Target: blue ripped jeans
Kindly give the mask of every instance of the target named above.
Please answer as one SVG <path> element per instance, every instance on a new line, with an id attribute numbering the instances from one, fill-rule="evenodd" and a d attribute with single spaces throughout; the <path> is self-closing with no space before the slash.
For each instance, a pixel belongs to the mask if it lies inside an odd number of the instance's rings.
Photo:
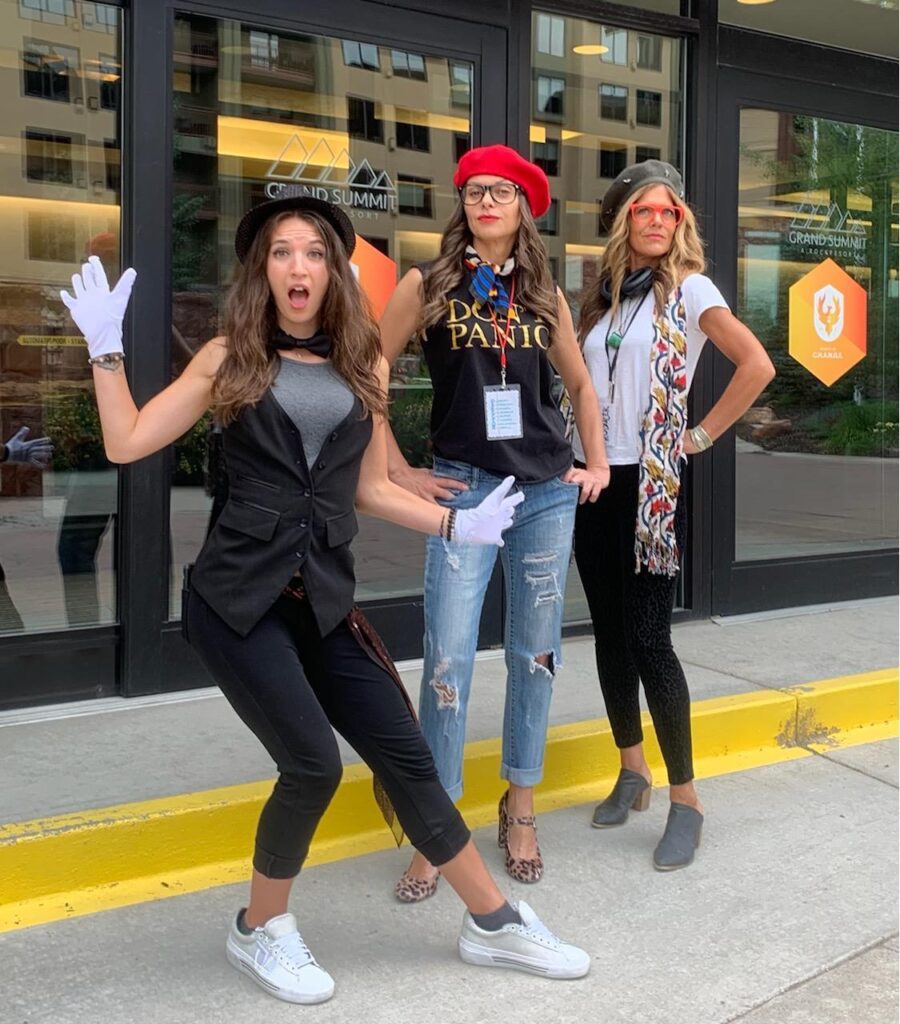
<path id="1" fill-rule="evenodd" d="M 502 737 L 501 777 L 526 788 L 541 781 L 553 679 L 561 664 L 561 623 L 579 487 L 554 478 L 538 484 L 518 484 L 526 499 L 516 510 L 513 524 L 504 534 L 505 545 L 500 551 L 504 573 L 506 604 L 504 639 L 507 681 Z M 425 619 L 424 662 L 419 707 L 420 721 L 444 787 L 455 802 L 462 794 L 462 767 L 466 720 L 481 609 L 498 552 L 495 547 L 449 543 L 437 537 L 427 538 L 424 603 Z M 503 479 L 466 463 L 434 459 L 434 475 L 465 481 L 470 489 L 441 504 L 462 509 L 475 507 Z M 545 655 L 549 668 L 536 661 Z"/>

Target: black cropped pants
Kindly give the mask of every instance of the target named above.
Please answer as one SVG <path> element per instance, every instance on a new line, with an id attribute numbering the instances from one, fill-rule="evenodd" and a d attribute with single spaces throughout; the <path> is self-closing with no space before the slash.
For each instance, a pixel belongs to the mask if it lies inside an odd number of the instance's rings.
<path id="1" fill-rule="evenodd" d="M 266 748 L 280 773 L 258 823 L 253 866 L 268 878 L 292 878 L 300 871 L 316 828 L 340 782 L 343 767 L 332 726 L 351 744 L 380 780 L 411 843 L 436 867 L 455 857 L 469 841 L 470 832 L 440 783 L 428 746 L 394 679 L 367 654 L 345 621 L 322 638 L 308 603 L 283 596 L 245 638 L 232 630 L 194 590 L 190 590 L 186 612 L 188 638 L 230 703 Z"/>
<path id="2" fill-rule="evenodd" d="M 645 566 L 635 574 L 635 532 L 637 512 L 639 466 L 612 466 L 610 484 L 595 503 L 579 505 L 576 516 L 574 552 L 593 623 L 599 681 L 617 748 L 623 749 L 643 742 L 638 684 L 643 683 L 646 699 L 667 768 L 669 784 L 678 785 L 693 780 L 689 693 L 684 673 L 671 643 L 671 618 L 678 578 L 648 573 Z M 679 550 L 683 551 L 686 538 L 686 481 L 683 477 L 681 494 L 676 507 L 675 528 Z"/>

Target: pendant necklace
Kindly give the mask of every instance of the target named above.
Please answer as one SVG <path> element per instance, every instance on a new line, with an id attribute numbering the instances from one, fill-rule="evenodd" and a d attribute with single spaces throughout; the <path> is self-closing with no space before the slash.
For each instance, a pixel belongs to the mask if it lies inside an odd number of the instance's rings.
<path id="1" fill-rule="evenodd" d="M 612 317 L 605 338 L 605 346 L 608 364 L 608 403 L 613 404 L 615 400 L 615 371 L 621 346 L 626 336 L 650 292 L 648 291 L 641 298 L 625 323 L 625 313 L 624 303 L 620 305 L 619 316 L 619 325 L 617 330 L 613 330 Z"/>

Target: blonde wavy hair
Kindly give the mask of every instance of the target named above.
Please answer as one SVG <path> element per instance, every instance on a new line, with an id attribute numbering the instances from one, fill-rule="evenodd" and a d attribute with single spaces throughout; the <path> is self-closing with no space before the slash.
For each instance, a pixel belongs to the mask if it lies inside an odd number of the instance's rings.
<path id="1" fill-rule="evenodd" d="M 526 198 L 519 192 L 518 199 L 521 217 L 513 253 L 516 262 L 515 273 L 515 300 L 549 325 L 552 339 L 558 327 L 559 311 L 557 294 L 549 268 L 548 256 Z M 423 340 L 428 327 L 437 323 L 446 312 L 447 296 L 462 283 L 466 275 L 464 260 L 466 247 L 474 242 L 463 204 L 459 202 L 442 236 L 439 255 L 423 275 L 422 292 L 423 301 L 417 333 Z"/>
<path id="2" fill-rule="evenodd" d="M 582 346 L 588 333 L 609 308 L 614 319 L 619 303 L 619 294 L 622 283 L 630 271 L 629 208 L 658 183 L 652 183 L 637 191 L 624 202 L 616 214 L 605 250 L 596 263 L 596 273 L 581 295 L 578 323 L 578 340 Z M 674 233 L 670 249 L 661 260 L 654 273 L 653 288 L 656 311 L 663 310 L 670 292 L 692 273 L 703 273 L 707 267 L 703 247 L 694 215 L 690 208 L 666 186 L 672 203 L 683 209 L 683 216 Z M 612 302 L 605 300 L 600 292 L 600 281 L 609 277 Z"/>
<path id="3" fill-rule="evenodd" d="M 384 414 L 388 404 L 377 375 L 381 351 L 379 330 L 368 301 L 353 274 L 343 245 L 332 226 L 321 216 L 309 210 L 289 210 L 268 220 L 257 233 L 242 264 L 238 265 L 225 305 L 224 330 L 227 352 L 213 382 L 211 407 L 214 418 L 224 426 L 233 421 L 244 407 L 255 405 L 271 385 L 277 372 L 278 352 L 267 344 L 277 326 L 277 315 L 266 272 L 269 248 L 274 229 L 286 219 L 298 217 L 317 229 L 324 244 L 329 279 L 320 314 L 320 329 L 332 339 L 331 364 L 363 404 L 364 414 Z"/>

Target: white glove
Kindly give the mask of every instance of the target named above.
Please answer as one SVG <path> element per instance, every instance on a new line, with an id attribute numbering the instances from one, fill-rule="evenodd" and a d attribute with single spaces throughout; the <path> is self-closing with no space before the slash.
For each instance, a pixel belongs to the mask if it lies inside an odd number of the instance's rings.
<path id="1" fill-rule="evenodd" d="M 122 323 L 137 271 L 130 268 L 124 271 L 114 289 L 110 291 L 105 271 L 98 257 L 93 255 L 81 268 L 81 275 L 76 274 L 71 277 L 75 298 L 63 289 L 59 295 L 70 312 L 73 320 L 85 336 L 91 358 L 109 354 L 123 352 L 122 335 Z"/>
<path id="2" fill-rule="evenodd" d="M 7 462 L 33 466 L 42 470 L 48 469 L 54 450 L 51 439 L 47 437 L 27 440 L 31 429 L 23 425 L 4 445 L 0 445 L 5 451 L 5 459 L 0 459 Z"/>
<path id="3" fill-rule="evenodd" d="M 456 512 L 453 540 L 464 543 L 505 546 L 500 534 L 512 524 L 515 509 L 524 499 L 524 493 L 508 494 L 515 482 L 514 476 L 507 476 L 475 509 L 463 509 Z"/>

